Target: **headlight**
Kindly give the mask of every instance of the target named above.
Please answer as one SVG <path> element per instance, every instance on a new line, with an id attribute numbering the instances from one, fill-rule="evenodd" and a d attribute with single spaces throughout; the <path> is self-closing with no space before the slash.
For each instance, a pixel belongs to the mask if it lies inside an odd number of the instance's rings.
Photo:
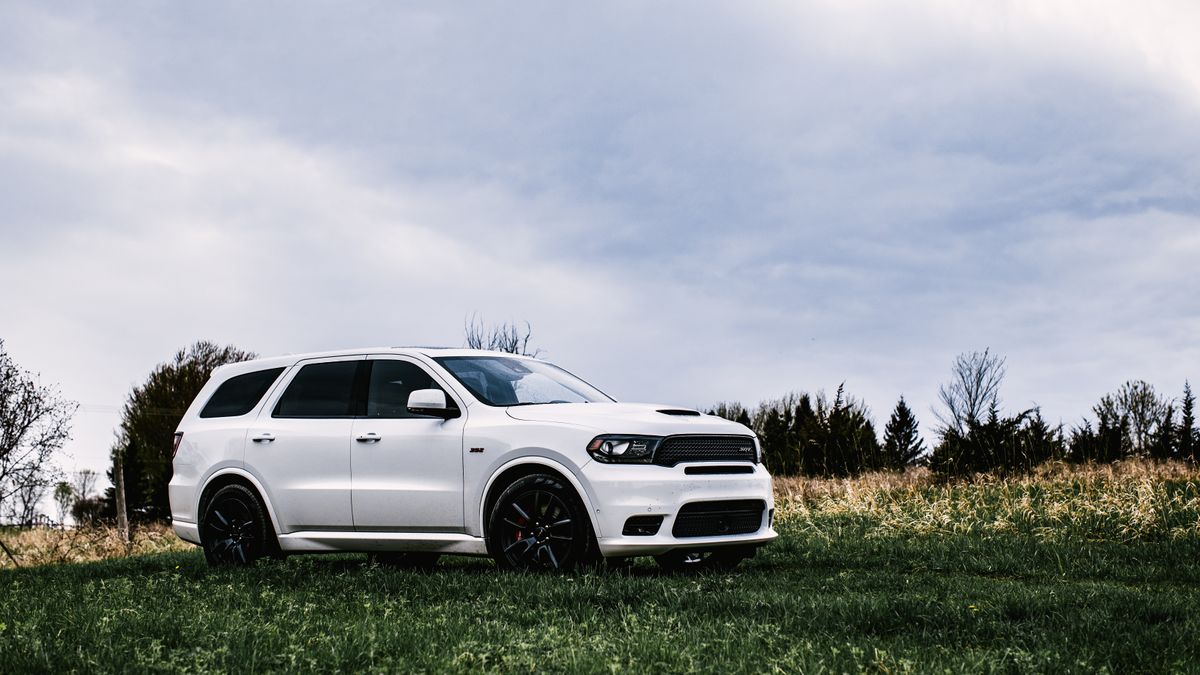
<path id="1" fill-rule="evenodd" d="M 659 437 L 626 435 L 601 435 L 593 439 L 587 446 L 587 451 L 597 461 L 607 463 L 650 463 L 660 439 Z"/>

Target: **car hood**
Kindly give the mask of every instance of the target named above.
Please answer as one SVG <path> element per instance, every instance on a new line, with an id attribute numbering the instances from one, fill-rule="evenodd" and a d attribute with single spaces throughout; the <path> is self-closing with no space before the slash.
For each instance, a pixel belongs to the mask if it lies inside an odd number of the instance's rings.
<path id="1" fill-rule="evenodd" d="M 714 415 L 700 414 L 696 411 L 675 406 L 632 403 L 560 403 L 509 407 L 506 413 L 516 420 L 561 423 L 589 427 L 602 433 L 637 434 L 664 436 L 676 434 L 715 434 L 754 435 L 751 430 L 742 425 Z"/>

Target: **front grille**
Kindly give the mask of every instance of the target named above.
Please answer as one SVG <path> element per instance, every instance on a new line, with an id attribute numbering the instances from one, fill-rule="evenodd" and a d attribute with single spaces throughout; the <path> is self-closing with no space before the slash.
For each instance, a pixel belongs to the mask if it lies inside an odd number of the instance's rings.
<path id="1" fill-rule="evenodd" d="M 685 475 L 717 475 L 740 474 L 753 474 L 755 469 L 751 466 L 739 465 L 708 465 L 704 466 L 689 466 L 685 468 Z"/>
<path id="2" fill-rule="evenodd" d="M 753 438 L 748 436 L 671 436 L 662 441 L 654 456 L 654 463 L 663 466 L 672 467 L 682 462 L 756 461 L 755 447 Z"/>
<path id="3" fill-rule="evenodd" d="M 765 505 L 762 500 L 738 500 L 732 501 L 697 502 L 684 505 L 676 516 L 671 533 L 678 538 L 730 535 L 753 533 L 760 529 Z"/>

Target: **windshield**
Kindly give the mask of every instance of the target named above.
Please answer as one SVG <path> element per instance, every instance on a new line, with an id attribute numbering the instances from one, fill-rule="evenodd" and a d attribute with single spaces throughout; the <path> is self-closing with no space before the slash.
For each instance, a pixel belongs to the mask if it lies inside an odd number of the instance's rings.
<path id="1" fill-rule="evenodd" d="M 563 369 L 546 362 L 498 356 L 435 357 L 435 359 L 478 399 L 488 405 L 499 406 L 587 402 L 612 402 L 611 398 Z"/>

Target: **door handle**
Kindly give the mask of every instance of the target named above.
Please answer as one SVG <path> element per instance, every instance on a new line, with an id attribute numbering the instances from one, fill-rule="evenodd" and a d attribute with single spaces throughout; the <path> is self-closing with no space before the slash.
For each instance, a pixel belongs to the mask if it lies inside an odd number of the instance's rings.
<path id="1" fill-rule="evenodd" d="M 270 433 L 266 432 L 259 434 L 251 439 L 254 443 L 266 443 L 274 441 L 275 437 Z"/>
<path id="2" fill-rule="evenodd" d="M 363 443 L 373 442 L 377 442 L 381 440 L 381 438 L 378 434 L 371 432 L 373 433 L 369 433 L 356 436 L 355 440 L 359 442 L 365 442 Z"/>

